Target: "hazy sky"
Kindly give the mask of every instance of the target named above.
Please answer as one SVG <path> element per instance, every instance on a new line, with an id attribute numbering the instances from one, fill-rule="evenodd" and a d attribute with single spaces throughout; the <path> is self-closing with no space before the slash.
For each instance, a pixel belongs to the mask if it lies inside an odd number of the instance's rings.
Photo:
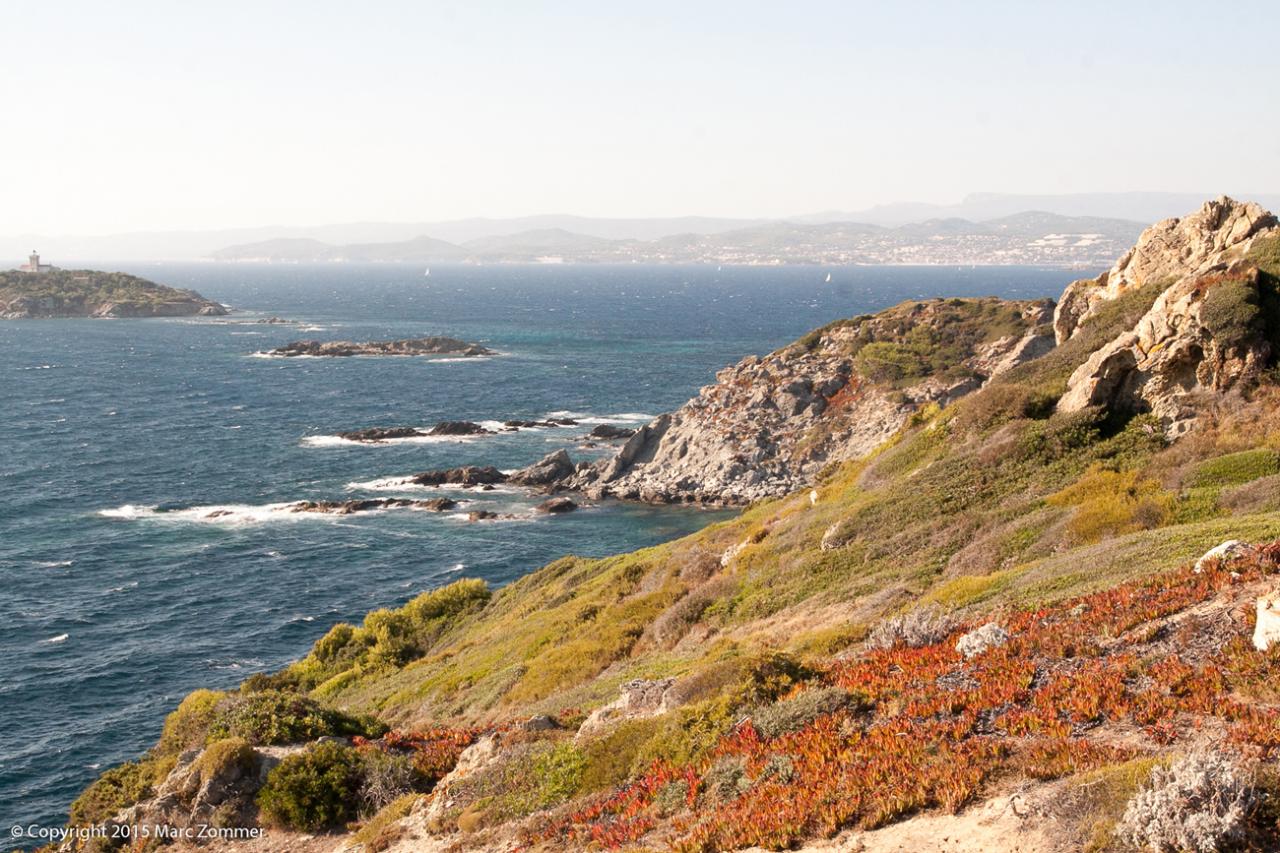
<path id="1" fill-rule="evenodd" d="M 388 2 L 76 2 L 5 0 L 0 70 L 0 233 L 68 233 L 370 220 L 406 221 L 527 214 L 776 216 L 905 200 L 953 202 L 969 191 L 1042 192 L 1153 190 L 1251 193 L 1280 191 L 1280 3 L 1266 2 L 875 2 Z"/>

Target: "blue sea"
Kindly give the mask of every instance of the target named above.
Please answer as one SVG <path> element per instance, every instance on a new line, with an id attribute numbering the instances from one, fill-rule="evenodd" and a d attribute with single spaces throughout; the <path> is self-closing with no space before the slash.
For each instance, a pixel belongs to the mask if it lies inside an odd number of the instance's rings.
<path id="1" fill-rule="evenodd" d="M 313 266 L 130 264 L 125 270 L 235 306 L 228 318 L 0 322 L 0 582 L 6 612 L 0 622 L 0 835 L 12 824 L 60 825 L 71 800 L 103 768 L 138 755 L 155 742 L 164 715 L 195 687 L 231 688 L 251 673 L 274 670 L 303 654 L 330 626 L 468 575 L 500 586 L 562 554 L 601 555 L 669 540 L 724 516 L 705 510 L 603 503 L 557 518 L 529 514 L 537 498 L 513 490 L 471 495 L 465 509 L 493 508 L 520 518 L 472 525 L 454 515 L 400 510 L 341 517 L 290 514 L 272 506 L 289 501 L 407 494 L 380 481 L 427 469 L 472 463 L 518 468 L 561 446 L 580 457 L 581 436 L 597 423 L 637 424 L 685 402 L 721 368 L 748 354 L 767 352 L 822 324 L 921 296 L 1055 297 L 1080 272 L 1027 268 L 783 268 L 598 266 L 433 266 Z M 444 334 L 482 342 L 499 354 L 484 358 L 277 359 L 252 354 L 299 338 L 372 340 Z M 452 440 L 362 446 L 337 441 L 336 432 L 360 427 L 552 417 L 577 417 L 581 426 Z M 271 315 L 298 321 L 289 327 L 255 323 Z"/>

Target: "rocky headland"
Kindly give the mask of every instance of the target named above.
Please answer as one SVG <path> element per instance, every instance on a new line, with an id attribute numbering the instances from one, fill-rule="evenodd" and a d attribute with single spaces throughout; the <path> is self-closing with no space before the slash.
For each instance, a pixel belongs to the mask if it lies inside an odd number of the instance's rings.
<path id="1" fill-rule="evenodd" d="M 36 273 L 13 271 L 0 272 L 0 319 L 67 318 L 135 318 L 227 315 L 228 311 L 222 304 L 207 299 L 194 291 L 177 289 L 124 273 L 87 270 L 69 270 L 55 269 Z"/>
<path id="2" fill-rule="evenodd" d="M 468 578 L 332 629 L 299 661 L 227 692 L 195 691 L 171 715 L 151 752 L 106 771 L 70 808 L 74 826 L 164 823 L 266 828 L 265 839 L 216 842 L 215 850 L 399 851 L 782 850 L 1130 851 L 1135 849 L 1280 850 L 1280 697 L 1276 693 L 1280 588 L 1280 229 L 1265 210 L 1223 198 L 1182 219 L 1157 224 L 1103 278 L 1071 285 L 1056 312 L 1050 303 L 929 299 L 831 325 L 768 357 L 743 360 L 678 411 L 647 424 L 604 464 L 576 463 L 562 450 L 510 476 L 484 466 L 420 473 L 422 484 L 517 484 L 659 500 L 754 501 L 748 510 L 684 538 L 628 554 L 561 558 L 498 590 Z M 554 494 L 542 511 L 569 511 L 576 501 Z"/>
<path id="3" fill-rule="evenodd" d="M 301 356 L 320 357 L 385 356 L 483 356 L 494 355 L 494 351 L 479 344 L 448 337 L 433 336 L 422 338 L 366 342 L 305 340 L 292 342 L 265 352 L 265 355 L 280 357 L 297 357 Z"/>

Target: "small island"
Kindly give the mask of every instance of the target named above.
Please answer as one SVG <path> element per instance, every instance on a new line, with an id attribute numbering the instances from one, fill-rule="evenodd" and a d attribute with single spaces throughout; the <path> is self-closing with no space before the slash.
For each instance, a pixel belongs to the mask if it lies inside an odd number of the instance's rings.
<path id="1" fill-rule="evenodd" d="M 193 291 L 173 288 L 125 273 L 88 270 L 64 270 L 40 262 L 39 255 L 33 252 L 28 263 L 15 270 L 0 271 L 0 319 L 57 318 L 124 318 L 202 316 L 218 316 L 228 314 L 225 307 Z"/>
<path id="2" fill-rule="evenodd" d="M 477 356 L 494 355 L 494 351 L 476 343 L 472 343 L 453 338 L 433 336 L 423 338 L 366 342 L 305 340 L 292 342 L 264 353 L 268 356 L 287 357 L 311 356 L 316 357 L 388 356 L 434 356 L 438 355 Z"/>

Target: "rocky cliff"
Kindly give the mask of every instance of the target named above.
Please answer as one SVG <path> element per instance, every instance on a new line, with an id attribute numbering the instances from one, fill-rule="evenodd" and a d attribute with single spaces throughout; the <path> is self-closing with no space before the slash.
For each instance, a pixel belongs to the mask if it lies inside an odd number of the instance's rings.
<path id="1" fill-rule="evenodd" d="M 1070 377 L 1067 392 L 1057 403 L 1058 411 L 1073 412 L 1092 407 L 1155 413 L 1173 437 L 1192 428 L 1203 409 L 1202 400 L 1254 383 L 1271 360 L 1280 314 L 1273 279 L 1257 266 L 1255 253 L 1266 250 L 1280 233 L 1275 216 L 1255 205 L 1220 197 L 1186 218 L 1165 220 L 1144 231 L 1136 246 L 1098 279 L 1075 282 L 1067 288 L 1055 314 L 1055 333 L 1060 343 L 1071 338 L 1083 323 L 1109 302 L 1144 286 L 1160 292 L 1149 309 L 1135 324 L 1094 352 Z"/>
<path id="2" fill-rule="evenodd" d="M 988 379 L 1053 348 L 1050 300 L 1010 302 L 994 299 L 938 299 L 903 303 L 879 314 L 839 321 L 765 357 L 752 356 L 718 373 L 715 381 L 674 413 L 664 414 L 639 430 L 612 459 L 583 468 L 559 485 L 603 496 L 659 502 L 698 502 L 734 504 L 785 494 L 809 484 L 824 466 L 865 455 L 899 429 L 907 417 L 929 404 L 945 405 L 982 386 Z"/>

